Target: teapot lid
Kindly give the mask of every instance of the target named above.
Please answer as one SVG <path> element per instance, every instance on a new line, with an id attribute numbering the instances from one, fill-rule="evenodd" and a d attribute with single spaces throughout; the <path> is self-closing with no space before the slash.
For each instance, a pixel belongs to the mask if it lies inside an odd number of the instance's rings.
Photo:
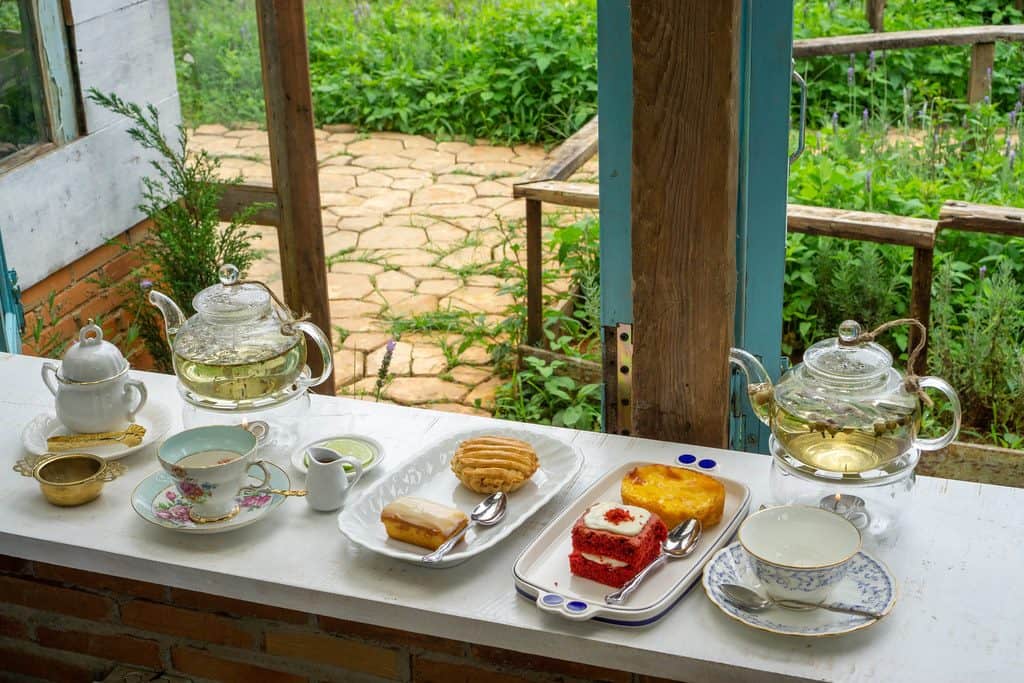
<path id="1" fill-rule="evenodd" d="M 812 373 L 828 383 L 846 385 L 870 383 L 886 375 L 892 367 L 893 362 L 892 355 L 883 346 L 871 341 L 858 341 L 862 331 L 860 324 L 849 319 L 839 325 L 839 337 L 824 340 L 813 345 L 805 351 L 803 359 L 804 366 Z"/>
<path id="2" fill-rule="evenodd" d="M 240 272 L 236 266 L 229 264 L 220 266 L 219 273 L 220 284 L 213 285 L 202 290 L 193 298 L 193 306 L 198 313 L 216 320 L 238 322 L 261 316 L 270 310 L 271 296 L 266 287 L 257 283 L 245 283 L 237 284 Z"/>
<path id="3" fill-rule="evenodd" d="M 61 379 L 67 382 L 97 382 L 113 378 L 127 369 L 128 363 L 118 348 L 113 344 L 103 340 L 103 329 L 91 321 L 80 330 L 78 341 L 74 343 L 64 356 L 59 375 Z"/>

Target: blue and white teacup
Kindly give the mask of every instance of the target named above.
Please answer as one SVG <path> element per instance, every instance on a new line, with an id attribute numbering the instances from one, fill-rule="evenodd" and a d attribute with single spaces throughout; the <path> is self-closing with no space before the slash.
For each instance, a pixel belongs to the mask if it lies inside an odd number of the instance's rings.
<path id="1" fill-rule="evenodd" d="M 851 559 L 860 551 L 862 542 L 860 531 L 849 520 L 835 513 L 815 507 L 790 505 L 764 509 L 748 517 L 740 527 L 738 534 L 739 542 L 749 557 L 754 571 L 769 596 L 778 599 L 791 599 L 814 603 L 824 602 L 831 590 L 844 578 Z"/>
<path id="2" fill-rule="evenodd" d="M 270 474 L 263 462 L 255 460 L 259 438 L 247 429 L 237 426 L 206 426 L 183 431 L 167 439 L 159 448 L 158 459 L 161 465 L 173 478 L 181 495 L 189 502 L 189 515 L 192 521 L 199 523 L 219 521 L 234 516 L 238 511 L 236 497 L 242 488 L 262 488 L 268 485 Z M 263 480 L 257 484 L 249 483 L 249 470 L 255 466 L 262 470 Z"/>

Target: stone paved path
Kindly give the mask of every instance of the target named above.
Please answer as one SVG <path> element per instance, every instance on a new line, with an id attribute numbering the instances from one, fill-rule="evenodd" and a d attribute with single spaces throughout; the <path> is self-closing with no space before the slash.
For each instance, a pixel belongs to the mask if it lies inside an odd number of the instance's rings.
<path id="1" fill-rule="evenodd" d="M 461 142 L 436 142 L 426 137 L 393 133 L 361 134 L 344 125 L 316 131 L 325 247 L 328 260 L 327 280 L 333 329 L 335 376 L 339 394 L 374 400 L 377 375 L 387 342 L 396 336 L 395 320 L 478 317 L 490 325 L 504 318 L 513 297 L 498 291 L 506 283 L 481 271 L 502 258 L 509 243 L 503 226 L 524 219 L 524 201 L 512 199 L 512 185 L 546 157 L 544 149 L 536 146 L 505 147 Z M 484 340 L 476 340 L 459 354 L 461 337 L 456 319 L 455 329 L 401 334 L 389 368 L 394 377 L 384 388 L 383 400 L 465 413 L 491 414 L 497 378 Z M 271 182 L 266 132 L 252 129 L 232 130 L 216 125 L 197 128 L 192 145 L 219 157 L 226 175 L 242 174 L 247 180 Z M 250 269 L 250 277 L 266 281 L 280 294 L 280 269 L 275 228 L 257 227 L 257 245 L 266 255 Z M 575 220 L 584 212 L 546 205 L 563 222 Z M 596 180 L 596 160 L 590 161 L 573 180 Z M 552 283 L 550 293 L 564 292 L 565 283 Z"/>

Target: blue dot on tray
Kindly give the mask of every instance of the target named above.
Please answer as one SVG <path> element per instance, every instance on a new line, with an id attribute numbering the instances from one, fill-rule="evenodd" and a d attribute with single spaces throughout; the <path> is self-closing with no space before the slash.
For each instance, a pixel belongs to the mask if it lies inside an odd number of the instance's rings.
<path id="1" fill-rule="evenodd" d="M 553 606 L 561 604 L 563 602 L 563 598 L 560 596 L 552 594 L 548 594 L 543 597 L 542 601 L 544 604 Z"/>
<path id="2" fill-rule="evenodd" d="M 689 454 L 683 454 L 678 456 L 677 461 L 681 464 L 687 465 L 692 464 L 697 460 L 696 456 Z"/>
<path id="3" fill-rule="evenodd" d="M 698 462 L 698 467 L 705 469 L 712 469 L 717 466 L 716 460 L 710 459 L 703 459 Z"/>
<path id="4" fill-rule="evenodd" d="M 581 612 L 587 609 L 588 605 L 582 601 L 575 600 L 567 603 L 567 609 L 574 612 Z"/>

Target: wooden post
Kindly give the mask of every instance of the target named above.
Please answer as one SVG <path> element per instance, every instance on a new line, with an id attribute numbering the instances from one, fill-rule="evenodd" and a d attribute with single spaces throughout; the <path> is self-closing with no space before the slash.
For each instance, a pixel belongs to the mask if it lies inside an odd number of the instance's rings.
<path id="1" fill-rule="evenodd" d="M 527 287 L 527 344 L 533 346 L 539 345 L 543 334 L 543 274 L 542 251 L 542 204 L 539 200 L 526 199 Z"/>
<path id="2" fill-rule="evenodd" d="M 865 7 L 866 19 L 873 32 L 884 32 L 884 13 L 887 0 L 865 0 Z"/>
<path id="3" fill-rule="evenodd" d="M 967 100 L 970 105 L 981 101 L 990 93 L 992 70 L 994 65 L 995 49 L 995 42 L 977 43 L 972 45 L 971 60 L 968 82 Z"/>
<path id="4" fill-rule="evenodd" d="M 675 0 L 633 0 L 631 22 L 633 66 L 632 173 L 633 340 L 633 432 L 641 436 L 720 447 L 726 447 L 730 373 L 728 355 L 732 345 L 736 279 L 736 231 L 738 156 L 738 64 L 740 0 L 684 4 Z"/>
<path id="5" fill-rule="evenodd" d="M 915 247 L 912 269 L 910 316 L 920 321 L 930 330 L 930 312 L 933 271 L 933 260 L 934 252 L 932 248 Z M 925 346 L 913 371 L 921 375 L 927 374 L 927 346 Z M 908 348 L 912 350 L 918 342 L 919 334 L 916 328 L 911 327 Z"/>
<path id="6" fill-rule="evenodd" d="M 279 197 L 280 221 L 278 227 L 284 296 L 289 306 L 298 313 L 308 313 L 314 323 L 330 336 L 331 327 L 326 282 L 326 269 L 320 206 L 320 198 L 303 0 L 256 0 L 271 164 L 274 186 Z M 315 388 L 318 393 L 334 395 L 334 376 Z M 321 372 L 322 366 L 312 353 L 309 363 L 315 377 Z"/>

